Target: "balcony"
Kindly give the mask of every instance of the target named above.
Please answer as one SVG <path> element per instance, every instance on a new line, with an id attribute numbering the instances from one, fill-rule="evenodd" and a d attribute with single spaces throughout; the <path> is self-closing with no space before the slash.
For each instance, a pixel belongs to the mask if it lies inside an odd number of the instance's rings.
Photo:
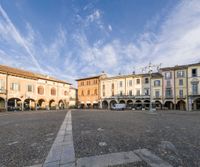
<path id="1" fill-rule="evenodd" d="M 0 94 L 6 94 L 6 89 L 2 88 L 0 88 Z"/>
<path id="2" fill-rule="evenodd" d="M 173 99 L 173 95 L 165 95 L 165 99 Z"/>
<path id="3" fill-rule="evenodd" d="M 161 96 L 153 96 L 153 99 L 161 99 L 163 97 Z"/>
<path id="4" fill-rule="evenodd" d="M 177 99 L 185 99 L 186 97 L 186 95 L 177 95 Z"/>
<path id="5" fill-rule="evenodd" d="M 192 96 L 196 96 L 200 95 L 200 93 L 198 92 L 189 92 L 189 95 Z"/>

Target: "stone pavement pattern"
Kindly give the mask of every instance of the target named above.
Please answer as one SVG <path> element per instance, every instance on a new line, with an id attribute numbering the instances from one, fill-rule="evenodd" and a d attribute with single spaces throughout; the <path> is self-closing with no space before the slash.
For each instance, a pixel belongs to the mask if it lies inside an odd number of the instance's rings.
<path id="1" fill-rule="evenodd" d="M 34 112 L 0 113 L 0 167 L 20 167 L 27 166 L 35 164 L 40 164 L 44 162 L 47 155 L 51 147 L 59 129 L 67 112 L 65 111 L 49 111 L 51 112 L 43 111 Z"/>
<path id="2" fill-rule="evenodd" d="M 100 111 L 96 112 L 84 110 L 85 111 L 74 110 L 72 113 L 73 135 L 75 152 L 76 158 L 81 158 L 120 152 L 127 152 L 142 149 L 146 149 L 157 156 L 164 161 L 174 166 L 181 166 L 185 167 L 189 166 L 198 167 L 200 166 L 200 112 L 195 112 L 190 113 L 186 112 L 159 112 L 151 114 L 145 111 L 141 112 L 131 111 L 126 112 L 114 111 Z"/>

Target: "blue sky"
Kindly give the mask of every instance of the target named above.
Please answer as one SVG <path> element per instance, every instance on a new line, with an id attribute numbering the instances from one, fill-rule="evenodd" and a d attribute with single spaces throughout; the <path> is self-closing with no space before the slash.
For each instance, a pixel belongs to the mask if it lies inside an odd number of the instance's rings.
<path id="1" fill-rule="evenodd" d="M 162 63 L 162 66 L 170 66 L 180 64 L 200 62 L 200 0 L 89 0 L 0 0 L 0 63 L 11 66 L 46 74 L 75 83 L 75 79 L 86 76 L 99 74 L 103 71 L 111 75 L 115 75 L 119 73 L 126 74 L 130 73 L 134 70 L 140 72 L 141 68 L 151 62 L 157 64 Z"/>

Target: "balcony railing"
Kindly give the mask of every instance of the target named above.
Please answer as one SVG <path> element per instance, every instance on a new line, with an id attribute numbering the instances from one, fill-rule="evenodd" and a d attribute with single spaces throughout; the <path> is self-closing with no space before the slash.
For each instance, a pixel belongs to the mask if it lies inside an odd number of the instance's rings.
<path id="1" fill-rule="evenodd" d="M 196 95 L 200 95 L 200 93 L 198 92 L 189 92 L 189 95 L 195 96 Z"/>
<path id="2" fill-rule="evenodd" d="M 165 95 L 165 98 L 168 99 L 172 99 L 173 97 L 173 95 Z"/>
<path id="3" fill-rule="evenodd" d="M 154 99 L 161 99 L 163 97 L 161 96 L 153 96 Z"/>
<path id="4" fill-rule="evenodd" d="M 177 95 L 178 100 L 179 99 L 183 99 L 186 98 L 186 95 Z"/>

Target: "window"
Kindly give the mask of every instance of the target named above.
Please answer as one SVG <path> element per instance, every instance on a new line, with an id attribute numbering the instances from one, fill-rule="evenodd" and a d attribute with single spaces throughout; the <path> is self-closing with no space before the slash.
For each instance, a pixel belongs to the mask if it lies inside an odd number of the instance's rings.
<path id="1" fill-rule="evenodd" d="M 38 89 L 38 94 L 43 95 L 44 93 L 44 88 L 41 86 L 39 86 Z"/>
<path id="2" fill-rule="evenodd" d="M 124 95 L 123 94 L 122 90 L 121 92 L 120 90 L 120 96 Z"/>
<path id="3" fill-rule="evenodd" d="M 84 86 L 84 82 L 82 80 L 81 85 L 82 86 Z"/>
<path id="4" fill-rule="evenodd" d="M 197 69 L 192 69 L 192 77 L 197 77 Z"/>
<path id="5" fill-rule="evenodd" d="M 171 88 L 167 88 L 166 91 L 166 97 L 171 98 L 172 96 L 172 92 Z"/>
<path id="6" fill-rule="evenodd" d="M 64 95 L 67 96 L 67 91 L 64 91 Z"/>
<path id="7" fill-rule="evenodd" d="M 148 84 L 149 82 L 149 78 L 145 78 L 145 84 Z"/>
<path id="8" fill-rule="evenodd" d="M 185 72 L 183 71 L 177 71 L 177 77 L 180 78 L 185 76 Z"/>
<path id="9" fill-rule="evenodd" d="M 4 88 L 4 80 L 1 79 L 0 82 L 0 90 L 3 90 Z"/>
<path id="10" fill-rule="evenodd" d="M 124 86 L 123 85 L 123 82 L 121 80 L 120 82 L 120 87 Z"/>
<path id="11" fill-rule="evenodd" d="M 198 84 L 197 83 L 193 83 L 192 86 L 192 95 L 197 95 L 198 93 Z"/>
<path id="12" fill-rule="evenodd" d="M 56 95 L 56 89 L 55 88 L 51 88 L 51 95 L 55 95 L 54 96 Z"/>
<path id="13" fill-rule="evenodd" d="M 156 98 L 160 98 L 160 91 L 158 90 L 155 91 L 155 96 Z"/>
<path id="14" fill-rule="evenodd" d="M 160 80 L 155 80 L 154 82 L 154 86 L 160 86 Z"/>
<path id="15" fill-rule="evenodd" d="M 149 89 L 147 88 L 145 89 L 144 90 L 144 95 L 149 95 Z"/>
<path id="16" fill-rule="evenodd" d="M 165 79 L 171 79 L 172 76 L 172 72 L 165 72 Z"/>
<path id="17" fill-rule="evenodd" d="M 136 82 L 138 84 L 140 84 L 140 79 L 137 79 Z"/>
<path id="18" fill-rule="evenodd" d="M 114 89 L 114 83 L 112 83 L 112 89 Z"/>
<path id="19" fill-rule="evenodd" d="M 103 96 L 105 96 L 105 92 L 103 92 Z"/>
<path id="20" fill-rule="evenodd" d="M 97 95 L 97 89 L 94 90 L 94 95 Z"/>
<path id="21" fill-rule="evenodd" d="M 82 89 L 81 95 L 84 96 L 84 91 Z"/>
<path id="22" fill-rule="evenodd" d="M 129 80 L 129 86 L 132 86 L 132 80 Z"/>
<path id="23" fill-rule="evenodd" d="M 11 83 L 11 90 L 18 91 L 20 90 L 20 85 L 17 83 Z"/>
<path id="24" fill-rule="evenodd" d="M 181 88 L 179 91 L 179 97 L 183 97 L 183 90 Z"/>
<path id="25" fill-rule="evenodd" d="M 167 80 L 167 87 L 171 87 L 171 83 L 170 80 Z"/>
<path id="26" fill-rule="evenodd" d="M 28 93 L 29 92 L 33 92 L 33 85 L 28 85 L 27 88 Z"/>
<path id="27" fill-rule="evenodd" d="M 87 85 L 90 85 L 90 81 L 87 81 Z"/>
<path id="28" fill-rule="evenodd" d="M 105 90 L 105 85 L 103 85 L 103 90 Z"/>
<path id="29" fill-rule="evenodd" d="M 183 86 L 183 79 L 179 79 L 179 86 Z"/>
<path id="30" fill-rule="evenodd" d="M 137 90 L 136 93 L 137 96 L 140 96 L 140 90 Z"/>
<path id="31" fill-rule="evenodd" d="M 90 95 L 90 90 L 88 90 L 87 93 L 87 95 Z"/>
<path id="32" fill-rule="evenodd" d="M 132 96 L 132 90 L 129 90 L 129 96 Z"/>
<path id="33" fill-rule="evenodd" d="M 114 96 L 114 90 L 112 90 L 112 96 Z"/>

